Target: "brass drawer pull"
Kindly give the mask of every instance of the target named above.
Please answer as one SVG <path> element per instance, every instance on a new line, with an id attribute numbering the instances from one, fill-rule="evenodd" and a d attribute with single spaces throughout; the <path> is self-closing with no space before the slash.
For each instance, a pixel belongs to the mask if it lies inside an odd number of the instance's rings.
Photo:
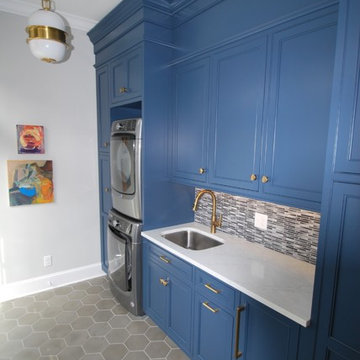
<path id="1" fill-rule="evenodd" d="M 168 259 L 164 256 L 160 256 L 160 259 L 164 262 L 168 264 L 170 263 L 170 260 Z"/>
<path id="2" fill-rule="evenodd" d="M 257 176 L 255 174 L 251 174 L 250 179 L 252 181 L 253 181 L 257 180 Z"/>
<path id="3" fill-rule="evenodd" d="M 205 287 L 216 294 L 219 294 L 221 291 L 214 288 L 208 283 L 204 285 Z"/>
<path id="4" fill-rule="evenodd" d="M 121 87 L 120 89 L 120 93 L 124 93 L 128 92 L 128 89 L 125 87 Z"/>
<path id="5" fill-rule="evenodd" d="M 109 146 L 109 142 L 104 142 L 103 146 L 105 147 L 105 148 Z"/>
<path id="6" fill-rule="evenodd" d="M 169 280 L 166 280 L 162 278 L 159 279 L 161 285 L 165 286 L 166 288 L 167 284 L 168 286 Z"/>
<path id="7" fill-rule="evenodd" d="M 105 187 L 104 191 L 106 192 L 110 192 L 110 188 L 109 187 Z"/>
<path id="8" fill-rule="evenodd" d="M 269 182 L 269 178 L 266 176 L 262 176 L 262 180 L 261 178 L 262 183 L 266 183 Z"/>
<path id="9" fill-rule="evenodd" d="M 209 302 L 203 302 L 202 305 L 209 310 L 214 313 L 218 312 L 219 310 L 220 309 L 216 309 L 212 307 L 207 303 Z"/>
<path id="10" fill-rule="evenodd" d="M 239 350 L 239 346 L 240 328 L 240 316 L 241 312 L 245 310 L 245 306 L 243 305 L 237 307 L 236 316 L 236 326 L 235 345 L 235 351 L 234 355 L 236 359 L 242 356 L 242 352 L 240 351 Z"/>
<path id="11" fill-rule="evenodd" d="M 206 169 L 204 168 L 200 168 L 199 171 L 200 174 L 204 174 L 206 171 Z"/>

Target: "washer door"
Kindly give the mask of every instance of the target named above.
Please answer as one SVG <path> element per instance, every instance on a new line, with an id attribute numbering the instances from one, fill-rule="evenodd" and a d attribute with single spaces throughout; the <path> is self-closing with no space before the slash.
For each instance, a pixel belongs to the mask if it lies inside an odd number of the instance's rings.
<path id="1" fill-rule="evenodd" d="M 108 226 L 108 234 L 107 238 L 108 252 L 108 274 L 111 280 L 116 286 L 118 288 L 123 291 L 131 291 L 131 251 L 130 240 L 126 236 L 110 226 Z"/>

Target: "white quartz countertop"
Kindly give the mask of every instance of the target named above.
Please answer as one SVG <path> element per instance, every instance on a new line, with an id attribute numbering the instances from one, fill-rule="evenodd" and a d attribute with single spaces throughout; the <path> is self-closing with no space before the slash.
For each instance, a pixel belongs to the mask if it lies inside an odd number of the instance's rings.
<path id="1" fill-rule="evenodd" d="M 249 242 L 242 238 L 223 233 L 217 229 L 215 236 L 223 245 L 203 250 L 189 250 L 175 244 L 163 238 L 160 234 L 171 230 L 192 228 L 210 234 L 210 228 L 194 222 L 185 224 L 151 230 L 142 232 L 142 236 L 164 249 L 212 275 L 229 285 L 305 327 L 310 324 L 315 266 L 269 249 L 257 244 Z"/>

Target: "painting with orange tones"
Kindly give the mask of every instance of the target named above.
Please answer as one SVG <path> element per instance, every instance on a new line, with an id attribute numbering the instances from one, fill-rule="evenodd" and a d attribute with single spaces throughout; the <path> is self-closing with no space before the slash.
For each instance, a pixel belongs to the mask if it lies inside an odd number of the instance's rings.
<path id="1" fill-rule="evenodd" d="M 10 206 L 26 205 L 46 203 L 54 202 L 53 187 L 53 166 L 51 160 L 7 160 L 8 172 L 8 182 Z"/>
<path id="2" fill-rule="evenodd" d="M 17 130 L 18 152 L 19 154 L 28 153 L 34 154 L 35 153 L 43 154 L 45 152 L 44 145 L 44 130 L 43 126 L 37 125 L 17 125 Z"/>

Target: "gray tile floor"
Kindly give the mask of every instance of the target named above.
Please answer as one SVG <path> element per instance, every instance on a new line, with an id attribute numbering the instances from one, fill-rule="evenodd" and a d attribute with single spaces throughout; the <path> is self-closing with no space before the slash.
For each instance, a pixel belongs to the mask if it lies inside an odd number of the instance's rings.
<path id="1" fill-rule="evenodd" d="M 136 317 L 125 310 L 111 294 L 106 276 L 90 280 L 70 285 L 6 302 L 0 303 L 0 360 L 134 360 L 147 360 L 151 359 L 166 360 L 188 360 L 188 358 L 166 334 L 154 324 L 148 316 Z"/>

